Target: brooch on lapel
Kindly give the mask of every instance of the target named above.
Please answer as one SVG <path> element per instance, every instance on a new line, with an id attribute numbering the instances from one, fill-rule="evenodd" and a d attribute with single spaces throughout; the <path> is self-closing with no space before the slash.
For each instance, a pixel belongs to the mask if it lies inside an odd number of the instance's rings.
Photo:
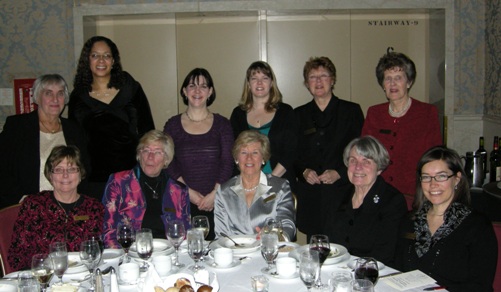
<path id="1" fill-rule="evenodd" d="M 274 200 L 276 197 L 277 196 L 276 193 L 273 193 L 271 194 L 267 197 L 263 199 L 264 203 L 268 203 L 270 201 Z"/>
<path id="2" fill-rule="evenodd" d="M 380 198 L 379 197 L 378 195 L 375 195 L 373 198 L 374 203 L 377 204 L 378 203 Z"/>

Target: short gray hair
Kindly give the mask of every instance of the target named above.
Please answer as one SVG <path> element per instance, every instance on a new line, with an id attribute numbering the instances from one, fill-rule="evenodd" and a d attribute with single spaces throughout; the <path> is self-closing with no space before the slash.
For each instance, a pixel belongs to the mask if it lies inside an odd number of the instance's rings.
<path id="1" fill-rule="evenodd" d="M 62 87 L 64 92 L 64 103 L 67 104 L 69 100 L 69 93 L 67 84 L 65 80 L 61 75 L 57 74 L 46 74 L 40 76 L 36 79 L 34 83 L 33 88 L 32 102 L 38 105 L 38 100 L 46 86 L 55 84 Z"/>
<path id="2" fill-rule="evenodd" d="M 360 137 L 353 140 L 345 147 L 343 154 L 343 160 L 345 165 L 348 166 L 348 162 L 350 154 L 350 151 L 354 148 L 357 153 L 362 156 L 369 159 L 373 160 L 376 164 L 379 171 L 383 171 L 388 165 L 390 160 L 389 155 L 385 147 L 375 138 L 371 136 L 367 135 L 367 136 Z"/>
<path id="3" fill-rule="evenodd" d="M 136 159 L 139 163 L 140 159 L 140 151 L 149 144 L 153 142 L 160 142 L 163 146 L 163 151 L 165 152 L 167 165 L 173 160 L 174 154 L 174 143 L 172 137 L 167 134 L 159 130 L 150 130 L 141 137 L 139 141 L 138 145 L 136 149 Z"/>

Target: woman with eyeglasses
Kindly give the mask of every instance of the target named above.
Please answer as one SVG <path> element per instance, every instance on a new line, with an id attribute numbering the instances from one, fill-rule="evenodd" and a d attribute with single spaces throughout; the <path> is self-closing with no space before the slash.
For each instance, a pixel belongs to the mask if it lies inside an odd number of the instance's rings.
<path id="1" fill-rule="evenodd" d="M 425 103 L 411 97 L 410 91 L 416 80 L 416 70 L 414 62 L 403 53 L 390 51 L 380 58 L 375 70 L 378 83 L 381 87 L 385 94 L 385 102 L 377 105 L 372 106 L 368 109 L 365 122 L 362 131 L 362 135 L 370 135 L 378 139 L 388 150 L 391 162 L 382 175 L 385 180 L 404 194 L 407 201 L 408 210 L 412 209 L 415 191 L 415 165 L 423 153 L 431 147 L 443 144 L 437 108 L 433 105 Z"/>
<path id="2" fill-rule="evenodd" d="M 497 262 L 497 242 L 492 225 L 488 218 L 470 208 L 470 193 L 468 180 L 462 166 L 462 161 L 456 151 L 439 145 L 426 151 L 419 161 L 417 168 L 417 179 L 416 202 L 417 210 L 413 216 L 412 232 L 405 237 L 409 239 L 403 246 L 397 268 L 406 271 L 419 269 L 437 281 L 438 285 L 443 286 L 449 291 L 494 291 L 492 286 Z"/>
<path id="3" fill-rule="evenodd" d="M 141 137 L 136 150 L 137 165 L 130 170 L 122 171 L 111 175 L 106 187 L 102 203 L 105 207 L 104 226 L 104 244 L 110 248 L 121 248 L 115 235 L 119 223 L 130 222 L 136 231 L 143 228 L 151 228 L 154 238 L 166 238 L 164 224 L 172 220 L 178 219 L 183 221 L 187 230 L 191 225 L 190 220 L 190 209 L 188 189 L 185 185 L 168 176 L 166 169 L 174 157 L 174 145 L 171 137 L 158 130 L 151 130 Z"/>
<path id="4" fill-rule="evenodd" d="M 188 186 L 191 204 L 191 216 L 204 215 L 209 218 L 210 230 L 207 239 L 215 238 L 214 229 L 214 203 L 216 191 L 222 183 L 226 182 L 231 177 L 233 170 L 233 160 L 231 152 L 234 139 L 232 129 L 228 119 L 218 114 L 211 112 L 208 107 L 215 101 L 216 95 L 213 79 L 207 70 L 202 68 L 194 68 L 185 78 L 181 87 L 180 92 L 183 103 L 188 106 L 185 112 L 170 118 L 164 126 L 164 132 L 168 134 L 173 138 L 176 149 L 176 155 L 168 169 L 169 175 Z"/>
<path id="5" fill-rule="evenodd" d="M 111 40 L 102 36 L 95 36 L 86 41 L 82 49 L 74 81 L 74 89 L 71 94 L 69 104 L 69 119 L 74 120 L 84 129 L 88 139 L 88 151 L 90 156 L 91 170 L 88 178 L 90 194 L 101 200 L 105 186 L 110 174 L 120 171 L 130 169 L 135 165 L 135 151 L 138 140 L 144 133 L 155 128 L 148 100 L 140 84 L 128 73 L 122 70 L 120 55 L 116 44 Z"/>
<path id="6" fill-rule="evenodd" d="M 53 186 L 54 191 L 45 191 L 29 196 L 23 200 L 14 228 L 12 240 L 8 255 L 8 261 L 15 270 L 30 268 L 32 255 L 39 253 L 48 253 L 50 244 L 54 242 L 65 242 L 69 251 L 79 251 L 80 243 L 85 240 L 91 235 L 100 234 L 102 230 L 104 210 L 103 206 L 98 200 L 79 193 L 77 188 L 81 180 L 85 178 L 86 172 L 81 160 L 80 151 L 74 146 L 57 145 L 53 148 L 45 164 L 44 174 Z"/>
<path id="7" fill-rule="evenodd" d="M 338 98 L 333 92 L 337 80 L 336 69 L 332 61 L 326 57 L 312 57 L 305 63 L 303 71 L 304 84 L 314 99 L 294 110 L 299 121 L 298 156 L 295 165 L 297 180 L 297 225 L 300 231 L 306 234 L 308 241 L 311 235 L 321 233 L 323 223 L 326 219 L 322 206 L 330 206 L 335 207 L 341 203 L 340 196 L 336 196 L 339 188 L 349 182 L 343 159 L 343 151 L 347 144 L 355 138 L 359 137 L 364 120 L 363 113 L 358 104 Z"/>

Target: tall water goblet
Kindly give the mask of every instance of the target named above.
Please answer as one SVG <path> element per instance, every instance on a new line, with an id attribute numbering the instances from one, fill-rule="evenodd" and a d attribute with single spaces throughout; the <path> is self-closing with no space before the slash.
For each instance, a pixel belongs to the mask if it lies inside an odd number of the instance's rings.
<path id="1" fill-rule="evenodd" d="M 307 250 L 300 253 L 299 275 L 309 292 L 314 285 L 319 277 L 320 272 L 320 268 L 319 255 L 318 251 L 312 250 Z"/>
<path id="2" fill-rule="evenodd" d="M 31 270 L 34 275 L 38 280 L 40 284 L 42 291 L 46 291 L 48 284 L 52 277 L 54 272 L 53 267 L 53 263 L 52 259 L 48 253 L 37 254 L 33 255 L 31 265 Z"/>
<path id="3" fill-rule="evenodd" d="M 54 274 L 59 278 L 59 282 L 63 283 L 62 282 L 62 278 L 64 274 L 68 267 L 68 254 L 67 250 L 66 243 L 62 242 L 54 242 L 50 244 L 49 249 L 53 264 Z"/>
<path id="4" fill-rule="evenodd" d="M 143 272 L 147 271 L 149 266 L 147 262 L 151 256 L 153 252 L 153 239 L 152 230 L 147 228 L 142 228 L 136 232 L 135 242 L 138 255 L 143 261 L 140 267 L 140 271 Z"/>
<path id="5" fill-rule="evenodd" d="M 173 265 L 177 268 L 178 268 L 178 270 L 184 267 L 185 265 L 180 263 L 178 259 L 179 249 L 179 248 L 181 244 L 184 240 L 186 234 L 185 227 L 183 221 L 179 220 L 172 220 L 167 223 L 167 228 L 166 235 L 170 243 L 174 246 L 175 250 L 175 261 Z"/>
<path id="6" fill-rule="evenodd" d="M 187 231 L 187 241 L 188 253 L 195 263 L 190 269 L 196 272 L 204 267 L 198 264 L 204 253 L 204 235 L 202 231 L 198 229 L 191 229 Z"/>
<path id="7" fill-rule="evenodd" d="M 273 261 L 277 258 L 278 254 L 278 235 L 273 232 L 271 233 L 263 233 L 261 236 L 261 253 L 268 265 L 260 270 L 262 272 L 267 274 L 271 274 L 273 270 Z"/>
<path id="8" fill-rule="evenodd" d="M 129 250 L 135 240 L 135 230 L 131 223 L 128 222 L 126 223 L 123 222 L 118 224 L 117 229 L 117 240 L 124 250 L 123 263 L 127 263 L 131 261 L 130 257 L 128 255 Z"/>
<path id="9" fill-rule="evenodd" d="M 283 229 L 282 222 L 279 220 L 271 217 L 266 219 L 262 229 L 262 233 L 269 233 L 274 232 L 278 235 L 279 241 L 289 241 L 289 239 L 286 234 L 283 233 Z"/>
<path id="10" fill-rule="evenodd" d="M 312 235 L 312 236 L 310 240 L 310 250 L 313 250 L 318 251 L 319 255 L 320 268 L 321 268 L 325 260 L 326 260 L 330 253 L 330 245 L 329 241 L 328 236 L 320 234 Z M 318 288 L 322 288 L 323 286 L 320 273 L 319 274 L 317 281 L 314 285 Z"/>
<path id="11" fill-rule="evenodd" d="M 94 270 L 98 265 L 101 259 L 101 254 L 99 245 L 96 241 L 87 240 L 80 243 L 80 251 L 79 255 L 82 262 L 88 269 L 90 274 L 90 286 L 89 290 L 93 291 L 95 290 L 94 275 Z"/>
<path id="12" fill-rule="evenodd" d="M 203 215 L 197 215 L 192 218 L 192 228 L 194 229 L 198 229 L 202 231 L 204 239 L 208 236 L 210 230 L 210 226 L 208 217 Z"/>
<path id="13" fill-rule="evenodd" d="M 355 266 L 355 270 L 354 275 L 355 275 L 355 279 L 365 279 L 371 281 L 375 286 L 378 280 L 379 274 L 379 272 L 377 262 L 374 258 L 366 257 L 361 257 L 356 260 Z"/>

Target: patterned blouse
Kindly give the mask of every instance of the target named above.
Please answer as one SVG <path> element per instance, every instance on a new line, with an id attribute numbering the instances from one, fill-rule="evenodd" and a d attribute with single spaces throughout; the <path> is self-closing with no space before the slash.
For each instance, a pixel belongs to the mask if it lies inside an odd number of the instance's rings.
<path id="1" fill-rule="evenodd" d="M 130 170 L 119 172 L 111 175 L 107 184 L 103 198 L 103 204 L 105 205 L 104 228 L 104 243 L 107 248 L 122 248 L 117 240 L 116 233 L 117 226 L 121 222 L 130 222 L 136 230 L 140 229 L 147 206 L 146 199 L 139 182 L 140 170 L 139 165 Z M 191 220 L 188 188 L 183 184 L 168 178 L 166 187 L 162 197 L 162 218 L 158 218 L 164 222 L 175 219 L 181 219 L 185 224 L 187 230 L 191 225 Z M 161 175 L 167 175 L 165 171 L 162 171 Z"/>
<path id="2" fill-rule="evenodd" d="M 68 214 L 58 203 L 55 198 L 52 191 L 44 191 L 37 194 L 28 196 L 23 202 L 20 209 L 18 218 L 14 226 L 14 230 L 8 258 L 10 265 L 16 270 L 29 268 L 31 264 L 31 259 L 34 254 L 49 252 L 49 245 L 53 242 L 66 242 L 68 251 L 78 251 L 80 243 L 90 235 L 101 234 L 102 229 L 104 209 L 102 205 L 98 200 L 82 195 Z"/>

